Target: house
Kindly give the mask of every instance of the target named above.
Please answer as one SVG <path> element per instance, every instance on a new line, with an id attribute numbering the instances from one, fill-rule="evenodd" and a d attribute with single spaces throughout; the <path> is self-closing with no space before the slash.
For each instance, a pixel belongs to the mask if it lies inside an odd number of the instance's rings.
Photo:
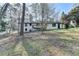
<path id="1" fill-rule="evenodd" d="M 70 22 L 70 26 L 75 27 L 76 27 L 77 23 L 75 20 L 71 20 Z"/>
<path id="2" fill-rule="evenodd" d="M 25 16 L 24 25 L 24 32 L 30 32 L 39 31 L 43 28 L 42 23 L 39 19 L 39 21 L 33 21 L 33 18 L 31 21 L 30 19 L 28 15 L 29 15 L 29 13 L 25 14 L 28 16 L 26 18 Z M 59 28 L 57 27 L 63 28 L 62 27 L 62 23 L 58 23 L 54 22 L 56 23 L 50 22 L 45 23 L 43 24 L 46 30 L 57 29 Z M 60 26 L 58 26 L 58 25 L 59 25 Z"/>
<path id="3" fill-rule="evenodd" d="M 39 22 L 25 22 L 24 25 L 24 32 L 31 32 L 36 31 L 40 31 L 40 30 L 43 26 L 41 24 L 43 23 Z M 46 22 L 48 23 L 44 23 L 44 26 L 47 31 L 48 30 L 54 29 L 58 29 L 58 24 L 60 28 L 64 28 L 62 27 L 62 23 L 58 23 Z"/>

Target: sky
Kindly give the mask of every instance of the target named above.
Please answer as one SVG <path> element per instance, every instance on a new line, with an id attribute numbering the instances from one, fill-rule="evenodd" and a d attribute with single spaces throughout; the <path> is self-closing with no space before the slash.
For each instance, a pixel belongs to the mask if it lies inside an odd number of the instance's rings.
<path id="1" fill-rule="evenodd" d="M 54 6 L 55 7 L 57 11 L 62 12 L 64 11 L 66 13 L 70 12 L 69 11 L 73 6 L 73 4 L 71 3 L 55 3 Z M 49 4 L 51 8 L 53 8 L 53 4 Z"/>
<path id="2" fill-rule="evenodd" d="M 63 12 L 68 13 L 73 6 L 73 4 L 71 3 L 57 3 L 56 5 L 55 3 L 56 10 L 61 12 L 65 11 Z"/>
<path id="3" fill-rule="evenodd" d="M 59 12 L 58 19 L 59 21 L 61 17 L 61 14 L 64 10 L 65 14 L 69 14 L 67 13 L 72 9 L 73 5 L 72 3 L 55 3 L 54 6 L 55 7 L 57 12 Z M 49 4 L 51 9 L 52 7 L 53 9 L 53 4 Z"/>

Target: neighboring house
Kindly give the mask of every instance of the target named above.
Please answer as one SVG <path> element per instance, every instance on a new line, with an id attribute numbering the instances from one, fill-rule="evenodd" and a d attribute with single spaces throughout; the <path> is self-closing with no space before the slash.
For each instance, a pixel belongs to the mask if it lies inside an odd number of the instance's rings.
<path id="1" fill-rule="evenodd" d="M 75 27 L 76 27 L 77 24 L 75 20 L 71 20 L 70 22 L 70 26 Z"/>

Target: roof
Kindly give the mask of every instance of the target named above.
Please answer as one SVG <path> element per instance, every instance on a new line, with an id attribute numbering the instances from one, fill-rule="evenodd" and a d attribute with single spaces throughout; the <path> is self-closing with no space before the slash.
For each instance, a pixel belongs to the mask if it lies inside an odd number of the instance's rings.
<path id="1" fill-rule="evenodd" d="M 29 23 L 34 24 L 42 24 L 42 22 L 26 22 L 24 23 L 31 24 Z M 56 23 L 64 24 L 60 22 L 43 22 L 46 24 L 54 24 L 52 23 L 58 24 Z"/>

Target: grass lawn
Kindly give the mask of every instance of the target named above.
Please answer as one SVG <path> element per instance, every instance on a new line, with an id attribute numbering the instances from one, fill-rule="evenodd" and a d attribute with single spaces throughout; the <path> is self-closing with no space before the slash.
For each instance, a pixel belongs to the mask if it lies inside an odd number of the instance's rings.
<path id="1" fill-rule="evenodd" d="M 47 55 L 52 56 L 60 56 L 64 55 L 62 56 L 68 55 L 69 56 L 74 55 L 75 56 L 79 55 L 79 28 L 72 28 L 68 29 L 67 30 L 65 29 L 56 30 L 48 31 L 44 32 L 44 34 L 42 34 L 39 32 L 31 33 L 27 33 L 25 34 L 23 39 L 16 44 L 14 44 L 16 45 L 12 47 L 7 50 L 3 51 L 4 52 L 0 51 L 0 55 L 9 55 L 10 57 L 10 55 L 14 56 L 18 56 L 18 55 L 22 56 L 26 55 L 24 56 L 47 56 L 45 55 L 49 56 Z"/>

